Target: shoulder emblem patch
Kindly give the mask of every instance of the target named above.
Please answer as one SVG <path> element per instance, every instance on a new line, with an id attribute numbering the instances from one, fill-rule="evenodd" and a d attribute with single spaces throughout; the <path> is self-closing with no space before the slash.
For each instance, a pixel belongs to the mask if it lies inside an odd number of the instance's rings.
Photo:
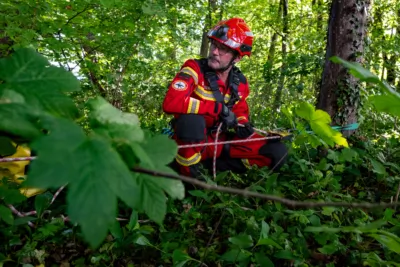
<path id="1" fill-rule="evenodd" d="M 179 80 L 175 81 L 172 85 L 172 86 L 175 90 L 182 91 L 186 90 L 188 87 L 187 83 L 185 83 L 187 82 L 182 80 Z"/>

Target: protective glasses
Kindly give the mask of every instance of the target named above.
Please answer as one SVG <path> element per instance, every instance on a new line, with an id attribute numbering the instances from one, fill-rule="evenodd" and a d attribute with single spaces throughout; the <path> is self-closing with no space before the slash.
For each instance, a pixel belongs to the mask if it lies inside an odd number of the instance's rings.
<path id="1" fill-rule="evenodd" d="M 211 40 L 210 49 L 212 51 L 216 48 L 217 48 L 220 55 L 222 56 L 230 52 L 231 54 L 233 51 L 233 50 L 227 46 L 220 43 L 214 40 Z"/>

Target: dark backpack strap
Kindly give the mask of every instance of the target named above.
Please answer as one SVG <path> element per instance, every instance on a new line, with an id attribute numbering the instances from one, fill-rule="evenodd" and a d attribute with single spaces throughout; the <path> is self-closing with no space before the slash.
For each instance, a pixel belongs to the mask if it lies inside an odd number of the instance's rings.
<path id="1" fill-rule="evenodd" d="M 227 104 L 228 108 L 230 108 L 230 110 L 233 106 L 240 98 L 238 94 L 238 89 L 240 82 L 239 74 L 237 68 L 236 70 L 235 66 L 231 74 L 230 84 L 231 90 L 231 95 L 229 100 Z"/>
<path id="2" fill-rule="evenodd" d="M 218 83 L 218 79 L 219 79 L 215 72 L 206 72 L 204 76 L 208 80 L 210 87 L 217 102 L 224 103 L 224 99 L 219 89 Z"/>
<path id="3" fill-rule="evenodd" d="M 202 73 L 209 83 L 210 87 L 217 102 L 225 104 L 224 99 L 219 89 L 218 82 L 218 77 L 214 71 L 208 67 L 207 63 L 207 59 L 196 59 Z M 229 100 L 227 104 L 226 104 L 229 109 L 232 109 L 233 105 L 240 99 L 238 93 L 238 88 L 241 81 L 240 77 L 241 71 L 234 65 L 230 77 L 229 81 L 229 85 L 231 88 L 231 95 Z"/>

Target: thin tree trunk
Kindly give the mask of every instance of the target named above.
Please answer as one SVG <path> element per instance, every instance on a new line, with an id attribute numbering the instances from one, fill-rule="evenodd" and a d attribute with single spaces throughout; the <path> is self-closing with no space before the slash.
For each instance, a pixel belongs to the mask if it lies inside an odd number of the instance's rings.
<path id="1" fill-rule="evenodd" d="M 399 8 L 397 10 L 397 20 L 396 35 L 396 39 L 398 46 L 400 43 L 400 3 L 398 2 L 397 1 L 397 5 Z M 398 78 L 398 81 L 396 87 L 397 90 L 400 91 L 400 78 Z"/>
<path id="2" fill-rule="evenodd" d="M 208 13 L 205 20 L 205 24 L 203 30 L 201 46 L 200 51 L 200 56 L 204 58 L 208 57 L 209 42 L 208 40 L 207 33 L 212 25 L 212 13 L 216 6 L 215 0 L 208 0 Z"/>
<path id="3" fill-rule="evenodd" d="M 364 38 L 366 30 L 367 13 L 369 6 L 369 0 L 333 0 L 331 6 L 327 37 L 326 58 L 324 69 L 322 76 L 322 82 L 317 104 L 317 108 L 324 110 L 329 113 L 335 125 L 345 125 L 357 122 L 357 113 L 360 99 L 359 94 L 360 93 L 358 80 L 353 77 L 342 65 L 334 63 L 329 60 L 332 56 L 337 56 L 345 60 L 355 62 L 361 62 L 364 48 Z M 347 137 L 355 131 L 346 131 L 342 134 Z"/>
<path id="4" fill-rule="evenodd" d="M 282 46 L 282 59 L 281 72 L 278 87 L 276 93 L 274 102 L 273 111 L 277 111 L 280 107 L 281 103 L 281 98 L 285 80 L 286 63 L 287 51 L 287 46 L 288 24 L 288 0 L 281 0 L 282 6 L 282 17 L 283 25 Z"/>

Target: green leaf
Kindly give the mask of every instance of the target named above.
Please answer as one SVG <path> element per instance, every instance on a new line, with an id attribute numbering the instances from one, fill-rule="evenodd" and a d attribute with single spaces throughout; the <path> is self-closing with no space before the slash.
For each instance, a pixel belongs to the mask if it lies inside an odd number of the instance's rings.
<path id="1" fill-rule="evenodd" d="M 120 225 L 119 221 L 115 220 L 113 224 L 111 224 L 110 228 L 109 226 L 109 230 L 112 236 L 116 239 L 122 239 L 124 236 L 122 229 Z"/>
<path id="2" fill-rule="evenodd" d="M 203 199 L 207 202 L 210 203 L 210 202 L 212 198 L 212 196 L 209 196 L 206 191 L 198 190 L 192 190 L 188 191 L 189 194 L 193 196 L 202 198 Z"/>
<path id="3" fill-rule="evenodd" d="M 171 197 L 175 199 L 179 199 L 181 200 L 184 198 L 185 194 L 185 190 L 184 185 L 182 181 L 176 180 L 169 178 L 155 177 L 151 176 L 147 176 L 149 180 L 150 179 L 153 180 L 155 184 L 156 184 L 163 190 Z M 171 168 L 164 166 L 160 166 L 156 168 L 158 169 L 158 170 L 164 173 L 176 174 Z"/>
<path id="4" fill-rule="evenodd" d="M 268 238 L 262 238 L 264 239 L 260 239 L 256 245 L 256 246 L 265 245 L 269 245 L 275 247 L 279 249 L 283 249 L 282 246 L 281 246 L 272 239 Z"/>
<path id="5" fill-rule="evenodd" d="M 128 229 L 131 231 L 137 226 L 138 222 L 138 212 L 134 210 L 133 210 L 131 214 L 128 226 Z"/>
<path id="6" fill-rule="evenodd" d="M 30 48 L 22 48 L 14 52 L 11 57 L 0 60 L 0 78 L 10 85 L 11 89 L 15 85 L 28 88 L 32 88 L 34 90 L 47 90 L 48 88 L 65 92 L 78 91 L 80 90 L 80 84 L 76 77 L 71 73 L 59 67 L 52 66 L 45 57 L 39 54 L 34 50 Z"/>
<path id="7" fill-rule="evenodd" d="M 370 161 L 372 165 L 373 169 L 372 169 L 375 173 L 382 174 L 386 174 L 386 168 L 379 162 L 373 159 L 370 159 Z"/>
<path id="8" fill-rule="evenodd" d="M 311 215 L 308 219 L 313 226 L 319 226 L 321 225 L 320 218 L 316 215 Z"/>
<path id="9" fill-rule="evenodd" d="M 140 234 L 138 235 L 134 238 L 134 243 L 139 245 L 146 246 L 150 245 L 151 244 L 149 240 L 143 235 Z"/>
<path id="10" fill-rule="evenodd" d="M 37 124 L 38 118 L 34 112 L 30 110 L 24 105 L 16 103 L 12 103 L 8 104 L 0 104 L 0 113 L 2 117 L 0 121 L 0 132 L 4 132 L 12 134 L 12 135 L 28 139 L 29 140 L 33 139 L 41 135 L 41 132 Z"/>
<path id="11" fill-rule="evenodd" d="M 148 155 L 151 155 L 152 162 L 157 166 L 166 165 L 170 163 L 174 160 L 177 153 L 178 149 L 176 142 L 165 135 L 158 135 L 146 140 L 146 143 L 142 145 L 143 149 L 147 152 Z"/>
<path id="12" fill-rule="evenodd" d="M 282 259 L 293 260 L 295 260 L 296 259 L 292 252 L 287 250 L 281 250 L 274 254 L 274 257 Z"/>
<path id="13" fill-rule="evenodd" d="M 173 265 L 174 267 L 178 266 L 181 267 L 185 265 L 188 262 L 194 259 L 192 258 L 181 250 L 179 249 L 175 249 L 173 252 L 172 259 L 173 257 Z"/>
<path id="14" fill-rule="evenodd" d="M 0 218 L 5 222 L 10 225 L 13 225 L 14 221 L 14 218 L 11 211 L 8 207 L 1 205 L 0 206 Z"/>
<path id="15" fill-rule="evenodd" d="M 115 5 L 115 0 L 100 0 L 100 3 L 107 8 L 110 8 Z"/>
<path id="16" fill-rule="evenodd" d="M 334 253 L 338 250 L 338 246 L 334 244 L 327 244 L 329 245 L 325 245 L 321 248 L 318 248 L 318 252 L 319 251 L 324 254 L 326 255 L 330 255 Z"/>
<path id="17" fill-rule="evenodd" d="M 117 152 L 112 148 L 110 144 L 101 139 L 93 137 L 89 139 L 77 148 L 74 152 L 73 166 L 68 169 L 71 171 L 72 178 L 67 196 L 68 202 L 68 212 L 72 221 L 80 224 L 82 228 L 84 236 L 92 247 L 97 247 L 106 236 L 108 228 L 115 221 L 117 206 L 117 196 L 119 196 L 121 187 L 129 186 L 132 181 L 131 174 Z"/>
<path id="18" fill-rule="evenodd" d="M 335 63 L 339 63 L 344 65 L 345 67 L 349 69 L 350 74 L 359 79 L 362 81 L 364 81 L 379 85 L 379 86 L 382 91 L 383 92 L 394 95 L 398 98 L 400 98 L 400 94 L 395 91 L 385 82 L 380 80 L 378 76 L 372 73 L 368 70 L 362 67 L 359 63 L 355 62 L 350 62 L 342 59 L 336 56 L 330 58 L 331 61 Z"/>
<path id="19" fill-rule="evenodd" d="M 269 237 L 268 236 L 270 229 L 269 224 L 264 221 L 262 221 L 261 233 L 260 234 L 260 239 L 264 239 Z"/>
<path id="20" fill-rule="evenodd" d="M 315 108 L 310 104 L 306 102 L 301 102 L 299 106 L 295 111 L 296 114 L 302 118 L 308 121 L 312 120 L 313 115 L 315 111 Z"/>
<path id="21" fill-rule="evenodd" d="M 157 183 L 153 180 L 154 177 L 149 176 L 140 174 L 141 175 L 133 175 L 136 186 L 135 190 L 131 190 L 130 200 L 129 205 L 133 208 L 140 210 L 144 210 L 151 220 L 152 220 L 161 225 L 166 213 L 166 198 L 164 193 Z M 151 177 L 152 179 L 149 179 Z"/>
<path id="22" fill-rule="evenodd" d="M 232 243 L 240 247 L 241 248 L 247 248 L 253 246 L 253 240 L 251 236 L 249 235 L 244 234 L 240 234 L 240 235 L 234 237 L 230 237 L 228 240 Z"/>
<path id="23" fill-rule="evenodd" d="M 11 204 L 11 205 L 20 203 L 26 200 L 27 199 L 26 196 L 22 195 L 20 191 L 16 189 L 12 189 L 8 188 L 4 185 L 1 185 L 0 188 L 0 199 L 2 198 L 5 203 L 7 204 Z"/>
<path id="24" fill-rule="evenodd" d="M 0 91 L 0 104 L 7 103 L 15 103 L 24 104 L 25 102 L 25 101 L 24 97 L 20 94 L 16 92 L 11 90 L 4 89 Z"/>
<path id="25" fill-rule="evenodd" d="M 395 97 L 397 96 L 391 94 L 389 95 L 379 95 L 371 96 L 369 99 L 374 105 L 378 111 L 383 112 L 384 112 L 400 117 L 400 97 Z"/>
<path id="26" fill-rule="evenodd" d="M 380 81 L 379 77 L 369 71 L 361 66 L 359 63 L 355 62 L 350 62 L 342 59 L 339 57 L 335 56 L 330 58 L 331 61 L 335 63 L 339 63 L 343 65 L 347 68 L 349 69 L 350 74 L 351 74 L 355 77 L 363 81 L 366 81 L 376 83 L 380 83 Z"/>
<path id="27" fill-rule="evenodd" d="M 47 193 L 40 194 L 35 197 L 35 208 L 38 217 L 42 217 L 41 216 L 45 210 L 46 209 L 49 207 L 52 197 L 50 193 L 46 192 Z"/>
<path id="28" fill-rule="evenodd" d="M 89 116 L 92 128 L 93 128 L 100 134 L 109 138 L 116 143 L 126 143 L 131 144 L 136 142 L 140 142 L 144 140 L 144 135 L 143 131 L 140 127 L 139 122 L 137 115 L 130 113 L 125 113 L 121 111 L 113 106 L 111 104 L 101 97 L 96 97 L 95 99 L 91 99 L 88 103 L 89 108 L 91 111 Z"/>
<path id="29" fill-rule="evenodd" d="M 0 136 L 0 157 L 4 157 L 13 155 L 16 151 L 16 147 L 12 144 L 12 140 L 8 137 L 4 136 Z"/>
<path id="30" fill-rule="evenodd" d="M 38 158 L 31 162 L 26 183 L 29 186 L 40 188 L 58 188 L 70 182 L 74 178 L 82 175 L 78 169 L 81 164 L 77 161 L 80 155 L 76 155 L 78 148 L 85 143 L 87 139 L 85 134 L 79 126 L 70 121 L 61 118 L 56 120 L 51 119 L 43 120 L 42 123 L 45 128 L 49 129 L 50 133 L 37 139 L 31 144 L 31 148 L 37 151 Z M 88 156 L 92 157 L 93 155 Z"/>
<path id="31" fill-rule="evenodd" d="M 251 256 L 251 254 L 249 251 L 243 250 L 237 248 L 228 251 L 221 256 L 221 260 L 227 261 L 230 262 L 239 262 L 245 260 Z"/>
<path id="32" fill-rule="evenodd" d="M 398 253 L 396 254 L 400 254 L 400 241 L 399 243 L 396 239 L 389 235 L 377 234 L 370 234 L 368 235 L 374 238 L 379 242 L 385 246 L 392 251 Z"/>
<path id="33" fill-rule="evenodd" d="M 349 148 L 346 148 L 342 150 L 341 155 L 342 156 L 344 161 L 352 162 L 354 158 L 356 158 L 358 156 L 357 152 Z"/>
<path id="34" fill-rule="evenodd" d="M 0 89 L 5 89 L 14 90 L 24 97 L 26 103 L 39 110 L 45 110 L 54 114 L 71 118 L 75 118 L 80 114 L 72 100 L 62 93 L 80 90 L 80 84 L 76 77 L 70 72 L 58 67 L 53 66 L 42 56 L 37 53 L 32 49 L 28 48 L 24 48 L 18 50 L 9 57 L 0 60 L 0 78 L 6 82 L 0 85 Z"/>
<path id="35" fill-rule="evenodd" d="M 257 253 L 254 254 L 256 262 L 261 267 L 273 267 L 275 266 L 273 262 L 265 255 L 262 253 L 257 252 Z"/>

